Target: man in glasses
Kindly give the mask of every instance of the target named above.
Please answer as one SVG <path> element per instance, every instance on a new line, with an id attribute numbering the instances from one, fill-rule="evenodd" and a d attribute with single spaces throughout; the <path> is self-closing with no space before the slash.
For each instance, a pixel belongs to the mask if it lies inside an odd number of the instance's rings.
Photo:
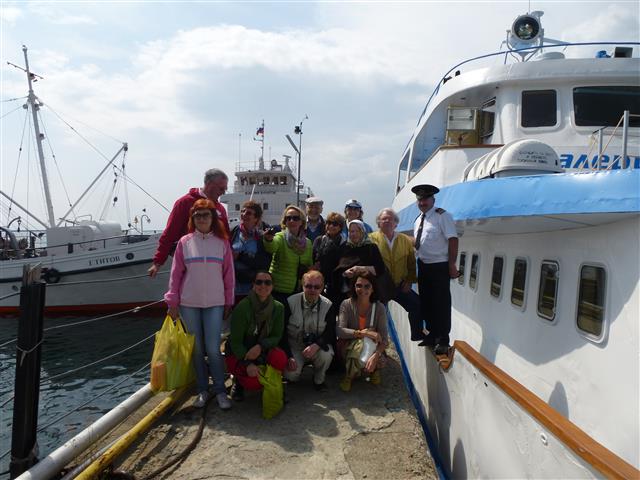
<path id="1" fill-rule="evenodd" d="M 325 231 L 325 222 L 321 214 L 323 210 L 323 200 L 318 197 L 309 197 L 306 201 L 307 226 L 306 229 L 307 238 L 313 243 L 317 237 L 321 236 Z"/>
<path id="2" fill-rule="evenodd" d="M 451 214 L 440 208 L 436 208 L 434 195 L 438 193 L 440 189 L 432 185 L 425 184 L 415 186 L 411 189 L 417 198 L 417 204 L 421 214 L 416 220 L 414 226 L 415 247 L 418 260 L 418 282 L 422 316 L 427 319 L 430 331 L 424 341 L 418 345 L 433 347 L 436 354 L 447 354 L 449 347 L 449 335 L 451 328 L 451 306 L 450 279 L 460 276 L 456 265 L 458 249 L 458 241 L 456 227 Z"/>
<path id="3" fill-rule="evenodd" d="M 167 224 L 158 242 L 158 246 L 153 259 L 153 264 L 148 270 L 149 277 L 154 278 L 157 274 L 159 269 L 165 262 L 168 256 L 173 254 L 179 239 L 188 233 L 189 211 L 196 201 L 203 198 L 211 200 L 215 205 L 218 217 L 224 224 L 228 238 L 230 238 L 230 233 L 227 213 L 224 207 L 218 200 L 220 196 L 226 192 L 228 183 L 228 177 L 223 171 L 215 168 L 206 171 L 204 177 L 204 184 L 202 188 L 194 187 L 190 189 L 188 193 L 181 197 L 175 202 L 168 219 Z"/>
<path id="4" fill-rule="evenodd" d="M 294 382 L 298 381 L 305 363 L 310 363 L 314 366 L 313 380 L 314 388 L 318 391 L 326 390 L 325 376 L 334 356 L 334 350 L 332 345 L 335 339 L 335 316 L 330 314 L 332 302 L 321 294 L 324 287 L 324 280 L 322 274 L 316 270 L 311 270 L 302 275 L 302 282 L 303 292 L 292 295 L 287 299 L 291 312 L 288 321 L 285 321 L 285 333 L 283 337 L 282 347 L 289 356 L 289 368 L 284 374 L 288 380 Z"/>

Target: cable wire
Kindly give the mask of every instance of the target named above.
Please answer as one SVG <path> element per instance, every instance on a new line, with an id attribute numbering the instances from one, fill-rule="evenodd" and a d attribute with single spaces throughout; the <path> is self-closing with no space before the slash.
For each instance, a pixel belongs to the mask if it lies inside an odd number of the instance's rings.
<path id="1" fill-rule="evenodd" d="M 1 116 L 0 115 L 0 119 L 2 119 L 9 115 L 10 114 L 24 107 L 21 105 L 17 107 L 8 112 Z"/>

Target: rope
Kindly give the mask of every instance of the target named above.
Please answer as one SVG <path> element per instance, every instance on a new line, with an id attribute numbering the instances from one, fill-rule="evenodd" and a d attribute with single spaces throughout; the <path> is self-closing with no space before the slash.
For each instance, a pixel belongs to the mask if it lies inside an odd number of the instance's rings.
<path id="1" fill-rule="evenodd" d="M 1 120 L 10 114 L 22 108 L 22 104 L 14 109 L 6 113 L 0 117 Z"/>
<path id="2" fill-rule="evenodd" d="M 50 422 L 38 428 L 37 432 L 40 432 L 51 426 L 70 415 L 76 411 L 86 406 L 95 400 L 101 397 L 112 390 L 129 380 L 135 375 L 150 366 L 150 362 L 141 367 L 137 370 L 119 382 L 115 384 L 110 387 L 86 402 L 79 405 L 73 409 L 62 415 Z M 0 455 L 0 460 L 12 452 L 9 450 Z"/>
<path id="3" fill-rule="evenodd" d="M 20 292 L 13 292 L 15 293 L 8 294 L 4 296 L 0 297 L 0 301 L 4 300 L 6 299 L 20 294 Z M 0 345 L 1 348 L 4 345 Z"/>
<path id="4" fill-rule="evenodd" d="M 101 279 L 81 281 L 71 282 L 54 283 L 48 284 L 48 287 L 56 287 L 66 285 L 76 285 L 96 283 L 107 283 L 115 281 L 126 280 L 140 278 L 148 276 L 148 273 L 138 275 L 125 277 L 118 277 L 110 279 Z M 164 272 L 158 272 L 158 274 L 167 274 L 170 272 L 166 271 Z M 62 271 L 61 274 L 65 274 Z"/>
<path id="5" fill-rule="evenodd" d="M 202 410 L 202 414 L 196 435 L 189 445 L 176 457 L 172 460 L 163 465 L 146 476 L 141 480 L 150 480 L 180 462 L 186 459 L 195 448 L 201 439 L 206 422 L 207 411 L 210 400 Z"/>
<path id="6" fill-rule="evenodd" d="M 25 134 L 29 113 L 28 108 L 25 113 L 25 118 L 23 124 L 17 162 L 16 161 L 16 166 L 11 193 L 11 198 L 13 199 L 14 194 L 15 194 L 15 190 L 20 162 L 23 149 Z M 11 212 L 13 205 L 13 200 L 11 201 L 8 208 L 7 221 L 7 225 L 10 220 Z"/>
<path id="7" fill-rule="evenodd" d="M 163 299 L 148 304 L 120 312 L 115 313 L 104 316 L 72 323 L 50 327 L 43 330 L 46 332 L 62 328 L 90 323 L 100 320 L 117 316 L 132 312 L 136 313 L 143 309 L 165 301 Z"/>
<path id="8" fill-rule="evenodd" d="M 137 313 L 143 309 L 165 301 L 162 299 L 151 303 L 120 312 L 118 312 L 104 316 L 99 317 L 80 321 L 62 325 L 58 325 L 46 328 L 42 332 L 47 332 L 49 331 L 67 327 L 89 323 L 108 318 L 110 318 L 128 313 Z M 4 343 L 0 344 L 0 348 L 15 342 L 17 341 L 17 338 L 8 341 Z"/>
<path id="9" fill-rule="evenodd" d="M 23 99 L 28 98 L 28 96 L 24 96 L 22 97 L 18 97 L 2 100 L 1 101 L 2 103 L 19 100 Z"/>
<path id="10" fill-rule="evenodd" d="M 43 340 L 42 338 L 39 342 L 30 349 L 29 350 L 25 350 L 18 346 L 16 346 L 16 349 L 21 355 L 19 363 L 21 367 L 23 363 L 26 356 L 34 351 L 42 344 Z"/>

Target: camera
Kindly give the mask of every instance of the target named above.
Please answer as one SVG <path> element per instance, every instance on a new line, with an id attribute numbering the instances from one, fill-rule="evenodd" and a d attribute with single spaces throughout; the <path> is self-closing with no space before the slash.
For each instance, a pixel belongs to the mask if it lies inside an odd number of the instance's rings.
<path id="1" fill-rule="evenodd" d="M 303 336 L 303 343 L 305 346 L 309 346 L 317 341 L 317 336 L 315 333 L 309 332 L 311 333 L 305 333 Z"/>

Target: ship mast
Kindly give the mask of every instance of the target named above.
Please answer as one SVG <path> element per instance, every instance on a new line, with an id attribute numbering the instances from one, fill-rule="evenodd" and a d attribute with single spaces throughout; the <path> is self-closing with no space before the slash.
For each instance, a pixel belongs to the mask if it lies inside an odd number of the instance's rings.
<path id="1" fill-rule="evenodd" d="M 27 53 L 27 47 L 23 45 L 23 49 L 25 61 L 25 71 L 27 75 L 29 90 L 28 98 L 27 102 L 31 105 L 31 109 L 37 146 L 46 204 L 49 226 L 54 228 L 55 224 L 55 219 L 52 202 L 44 156 L 42 142 L 43 137 L 40 131 L 37 115 L 40 106 L 35 95 L 33 90 L 32 81 L 35 75 L 30 72 L 29 67 Z"/>

